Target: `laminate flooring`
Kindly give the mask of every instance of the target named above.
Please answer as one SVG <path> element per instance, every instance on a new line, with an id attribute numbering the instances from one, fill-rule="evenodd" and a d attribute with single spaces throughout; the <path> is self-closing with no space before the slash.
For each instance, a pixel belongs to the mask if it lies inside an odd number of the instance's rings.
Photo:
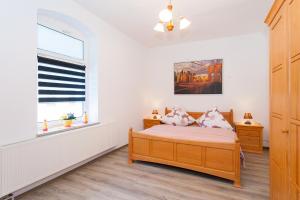
<path id="1" fill-rule="evenodd" d="M 231 181 L 226 180 L 205 174 L 183 169 L 157 164 L 142 162 L 135 162 L 131 165 L 127 165 L 127 147 L 123 147 L 99 158 L 81 167 L 36 188 L 18 197 L 19 200 L 265 200 L 269 199 L 269 151 L 265 149 L 263 155 L 245 153 L 246 161 L 246 167 L 241 169 L 241 179 L 242 189 L 235 188 Z"/>

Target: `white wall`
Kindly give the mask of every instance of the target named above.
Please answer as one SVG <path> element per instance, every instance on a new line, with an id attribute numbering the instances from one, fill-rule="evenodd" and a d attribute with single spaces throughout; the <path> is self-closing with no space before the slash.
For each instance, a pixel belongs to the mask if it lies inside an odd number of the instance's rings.
<path id="1" fill-rule="evenodd" d="M 45 1 L 31 0 L 25 1 L 11 0 L 7 0 L 1 3 L 0 14 L 1 33 L 0 42 L 0 61 L 1 65 L 0 82 L 1 87 L 0 122 L 0 146 L 35 138 L 37 133 L 36 123 L 37 103 L 37 34 L 36 30 L 37 22 L 37 14 L 39 9 L 44 9 L 54 11 L 72 18 L 85 25 L 95 36 L 97 50 L 94 55 L 98 58 L 98 76 L 99 110 L 100 122 L 105 123 L 109 122 L 116 123 L 115 129 L 116 135 L 116 145 L 126 144 L 127 140 L 127 130 L 130 125 L 137 128 L 141 127 L 141 118 L 139 112 L 141 103 L 140 88 L 139 82 L 143 79 L 133 73 L 141 74 L 141 66 L 143 47 L 89 12 L 71 0 L 57 0 Z"/>
<path id="2" fill-rule="evenodd" d="M 146 63 L 146 86 L 143 91 L 144 99 L 144 106 L 143 115 L 149 115 L 153 107 L 159 107 L 162 113 L 165 106 L 177 105 L 182 106 L 191 111 L 204 111 L 216 104 L 222 110 L 234 109 L 234 116 L 236 121 L 241 120 L 245 112 L 252 112 L 254 119 L 260 122 L 264 125 L 264 139 L 265 145 L 268 145 L 268 94 L 268 38 L 266 33 L 255 33 L 255 34 L 245 35 L 198 42 L 194 42 L 170 46 L 149 49 L 146 53 L 147 57 L 144 63 Z M 174 95 L 174 71 L 173 64 L 178 62 L 208 59 L 215 59 L 218 58 L 223 58 L 223 94 L 219 95 Z"/>
<path id="3" fill-rule="evenodd" d="M 0 61 L 1 65 L 0 82 L 1 87 L 0 102 L 0 198 L 4 195 L 13 192 L 51 175 L 72 165 L 99 154 L 109 149 L 118 147 L 127 144 L 128 127 L 139 129 L 142 127 L 142 117 L 141 112 L 142 104 L 141 91 L 142 87 L 140 84 L 144 77 L 136 76 L 144 73 L 141 65 L 145 50 L 143 47 L 71 0 L 53 0 L 49 1 L 31 0 L 24 1 L 14 0 L 7 0 L 1 3 L 0 12 L 1 35 L 0 40 Z M 76 130 L 36 139 L 37 127 L 37 17 L 39 10 L 46 10 L 66 16 L 71 22 L 76 21 L 91 32 L 93 39 L 91 44 L 93 51 L 88 53 L 98 60 L 93 60 L 93 64 L 97 63 L 97 70 L 92 69 L 93 76 L 98 75 L 98 81 L 91 81 L 97 86 L 89 85 L 90 87 L 98 90 L 98 96 L 94 109 L 98 109 L 101 125 Z"/>

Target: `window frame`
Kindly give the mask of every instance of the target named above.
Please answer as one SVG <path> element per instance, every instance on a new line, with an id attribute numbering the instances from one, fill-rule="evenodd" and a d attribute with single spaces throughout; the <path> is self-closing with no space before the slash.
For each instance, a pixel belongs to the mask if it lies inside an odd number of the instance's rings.
<path id="1" fill-rule="evenodd" d="M 45 24 L 37 23 L 37 26 L 42 26 L 53 31 L 64 35 L 74 39 L 77 40 L 81 41 L 83 44 L 83 52 L 82 59 L 75 58 L 70 56 L 55 52 L 54 52 L 37 47 L 38 51 L 39 53 L 39 51 L 46 54 L 54 56 L 60 58 L 65 59 L 66 61 L 77 62 L 74 64 L 84 64 L 86 59 L 85 46 L 86 44 L 84 40 L 79 38 L 78 36 L 73 36 L 73 35 L 70 31 L 68 34 L 64 32 L 61 30 L 56 30 L 60 28 L 58 28 L 56 29 L 49 26 L 43 25 Z"/>
<path id="2" fill-rule="evenodd" d="M 83 43 L 83 56 L 82 54 L 83 59 L 80 59 L 59 53 L 50 51 L 44 49 L 38 48 L 38 44 L 37 47 L 37 56 L 46 57 L 52 59 L 60 60 L 63 61 L 75 64 L 84 65 L 86 66 L 85 75 L 85 77 L 86 81 L 88 78 L 87 55 L 86 46 L 87 42 L 81 37 L 72 33 L 72 31 L 67 28 L 65 29 L 68 30 L 68 34 L 62 31 L 60 28 L 47 25 L 41 23 L 37 23 L 37 29 L 39 25 L 47 28 L 58 33 L 62 34 L 80 41 Z M 88 92 L 87 94 L 88 88 L 88 82 L 87 80 L 85 86 L 86 90 L 85 101 L 80 103 L 82 103 L 82 115 L 80 116 L 75 116 L 77 117 L 76 121 L 84 115 L 84 111 L 88 109 L 88 104 L 87 106 L 88 98 Z M 49 120 L 50 126 L 56 126 L 60 124 L 61 119 L 57 119 L 53 120 Z M 43 122 L 38 121 L 38 116 L 37 118 L 37 122 L 40 126 Z M 37 99 L 38 97 L 38 89 L 37 91 Z M 38 108 L 38 106 L 39 102 L 37 102 L 37 106 Z M 39 112 L 37 108 L 37 114 Z M 38 80 L 37 83 L 38 85 Z"/>

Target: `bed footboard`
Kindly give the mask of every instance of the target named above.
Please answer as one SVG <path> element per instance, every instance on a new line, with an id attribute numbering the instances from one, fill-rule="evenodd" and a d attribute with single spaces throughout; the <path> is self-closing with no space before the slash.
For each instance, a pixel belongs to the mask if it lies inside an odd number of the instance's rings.
<path id="1" fill-rule="evenodd" d="M 135 132 L 131 129 L 129 129 L 128 162 L 130 165 L 135 160 L 151 162 L 169 165 L 201 172 L 220 177 L 234 181 L 234 187 L 240 187 L 240 144 L 238 140 L 233 144 L 223 143 L 212 143 L 192 141 L 178 140 L 146 135 L 141 133 Z"/>

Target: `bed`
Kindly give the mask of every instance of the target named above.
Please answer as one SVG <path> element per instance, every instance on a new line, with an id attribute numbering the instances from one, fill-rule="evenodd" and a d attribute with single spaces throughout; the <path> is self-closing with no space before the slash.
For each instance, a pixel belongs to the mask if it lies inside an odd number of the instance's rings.
<path id="1" fill-rule="evenodd" d="M 205 173 L 233 181 L 235 187 L 240 187 L 240 144 L 235 133 L 229 130 L 213 128 L 202 128 L 193 126 L 183 127 L 168 125 L 159 125 L 137 132 L 132 129 L 129 130 L 128 162 L 130 165 L 134 161 L 144 161 L 163 164 L 187 169 Z M 222 112 L 222 114 L 227 121 L 233 126 L 233 111 L 231 110 L 228 112 Z M 202 112 L 187 112 L 196 119 L 202 115 Z M 165 111 L 166 114 L 170 112 L 167 108 Z"/>

